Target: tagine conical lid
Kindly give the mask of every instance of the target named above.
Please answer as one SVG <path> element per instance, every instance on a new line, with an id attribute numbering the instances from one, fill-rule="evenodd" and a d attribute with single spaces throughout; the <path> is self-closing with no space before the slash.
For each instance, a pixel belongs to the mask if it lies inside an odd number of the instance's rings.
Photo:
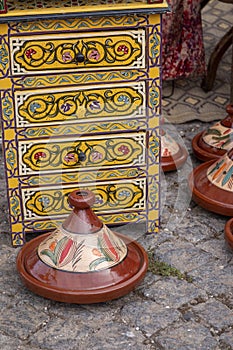
<path id="1" fill-rule="evenodd" d="M 229 216 L 233 216 L 233 148 L 223 156 L 217 160 L 212 160 L 202 164 L 195 168 L 189 177 L 189 186 L 192 192 L 192 197 L 195 202 L 204 208 L 210 211 L 223 215 Z"/>
<path id="2" fill-rule="evenodd" d="M 192 141 L 192 145 L 193 151 L 196 157 L 203 161 L 208 161 L 214 159 L 218 159 L 221 157 L 229 150 L 233 147 L 233 104 L 229 104 L 226 108 L 227 116 L 223 120 L 219 121 L 206 130 L 199 133 L 194 137 Z"/>
<path id="3" fill-rule="evenodd" d="M 146 253 L 140 245 L 127 237 L 113 232 L 104 224 L 100 220 L 90 208 L 94 203 L 95 197 L 93 193 L 88 190 L 76 190 L 69 195 L 69 203 L 74 208 L 72 212 L 60 227 L 51 233 L 39 236 L 24 245 L 17 256 L 17 268 L 26 286 L 35 293 L 44 297 L 62 302 L 77 303 L 92 303 L 101 302 L 117 298 L 129 292 L 139 284 L 147 271 L 148 261 Z"/>
<path id="4" fill-rule="evenodd" d="M 176 140 L 163 129 L 161 131 L 161 162 L 162 170 L 165 172 L 176 170 L 182 166 L 185 162 L 187 158 L 188 154 L 185 148 L 175 141 Z"/>
<path id="5" fill-rule="evenodd" d="M 225 233 L 225 239 L 231 249 L 233 249 L 233 218 L 232 218 L 228 220 L 225 225 L 225 231 L 224 229 Z"/>

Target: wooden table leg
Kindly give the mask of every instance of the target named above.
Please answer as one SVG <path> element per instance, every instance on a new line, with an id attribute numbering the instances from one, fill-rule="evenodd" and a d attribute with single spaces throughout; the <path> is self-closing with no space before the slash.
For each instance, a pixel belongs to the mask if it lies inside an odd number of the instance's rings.
<path id="1" fill-rule="evenodd" d="M 233 26 L 223 37 L 220 41 L 216 46 L 210 57 L 207 69 L 207 73 L 201 84 L 202 89 L 206 92 L 210 91 L 212 89 L 215 79 L 218 66 L 221 59 L 224 54 L 228 48 L 229 48 L 233 41 Z"/>

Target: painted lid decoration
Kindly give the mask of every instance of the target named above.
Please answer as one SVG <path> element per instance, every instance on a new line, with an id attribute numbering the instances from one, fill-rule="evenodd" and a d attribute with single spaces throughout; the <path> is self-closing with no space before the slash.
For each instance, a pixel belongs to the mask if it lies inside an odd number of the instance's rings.
<path id="1" fill-rule="evenodd" d="M 54 268 L 66 271 L 75 272 L 89 272 L 109 268 L 121 262 L 125 257 L 127 253 L 127 248 L 124 242 L 110 231 L 110 229 L 105 225 L 96 233 L 86 234 L 77 234 L 68 232 L 62 227 L 58 229 L 38 246 L 38 253 L 41 260 L 45 263 Z"/>
<path id="2" fill-rule="evenodd" d="M 207 176 L 208 180 L 216 186 L 227 191 L 233 192 L 233 157 L 230 155 L 233 154 L 233 149 L 231 152 L 225 153 L 227 154 L 210 166 L 207 172 Z"/>

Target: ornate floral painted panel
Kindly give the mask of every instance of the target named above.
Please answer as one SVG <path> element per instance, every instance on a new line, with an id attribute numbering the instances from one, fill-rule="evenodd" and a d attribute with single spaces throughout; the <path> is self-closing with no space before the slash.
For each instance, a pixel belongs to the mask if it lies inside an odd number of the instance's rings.
<path id="1" fill-rule="evenodd" d="M 61 122 L 65 123 L 82 122 L 88 120 L 93 120 L 97 121 L 101 119 L 105 120 L 117 118 L 122 119 L 128 117 L 134 118 L 141 117 L 146 115 L 146 83 L 144 81 L 136 83 L 128 83 L 126 88 L 124 84 L 117 84 L 100 85 L 92 87 L 79 87 L 56 89 L 44 89 L 40 92 L 36 91 L 17 91 L 15 94 L 15 105 L 18 116 L 17 121 L 18 127 L 28 126 L 33 124 L 42 125 Z"/>
<path id="2" fill-rule="evenodd" d="M 27 20 L 11 20 L 5 24 L 0 15 L 0 81 L 1 115 L 7 188 L 9 203 L 9 212 L 12 234 L 12 242 L 14 246 L 25 244 L 25 234 L 31 232 L 46 232 L 59 226 L 70 211 L 67 199 L 68 194 L 76 188 L 90 188 L 96 195 L 94 209 L 106 224 L 122 224 L 145 221 L 147 233 L 156 233 L 159 229 L 159 154 L 160 150 L 159 121 L 161 110 L 160 57 L 161 48 L 160 5 L 154 5 L 158 13 L 152 15 L 141 12 L 125 15 L 108 13 L 104 16 L 62 16 L 52 19 L 46 17 Z M 9 13 L 23 13 L 22 2 L 8 1 Z M 52 15 L 60 5 L 60 1 L 50 1 L 44 8 Z M 91 2 L 77 2 L 76 7 L 93 6 Z M 38 7 L 40 2 L 30 0 L 26 6 Z M 148 8 L 147 2 L 139 0 L 138 4 L 142 3 Z M 116 6 L 125 7 L 120 0 Z M 108 1 L 99 2 L 105 7 Z M 135 7 L 137 2 L 133 1 Z"/>
<path id="3" fill-rule="evenodd" d="M 113 31 L 109 36 L 109 32 L 102 32 L 101 35 L 95 32 L 84 34 L 85 33 L 54 34 L 45 37 L 42 35 L 33 35 L 33 38 L 20 36 L 11 38 L 10 43 L 12 61 L 12 72 L 14 75 L 31 74 L 34 72 L 41 73 L 45 72 L 47 73 L 63 71 L 74 71 L 99 69 L 103 70 L 115 68 L 145 68 L 145 30 L 141 29 L 136 30 L 120 31 Z"/>
<path id="4" fill-rule="evenodd" d="M 37 140 L 36 143 L 28 140 L 18 143 L 19 163 L 19 175 L 31 174 L 40 172 L 40 174 L 51 172 L 67 172 L 100 168 L 117 168 L 125 166 L 129 167 L 136 166 L 144 166 L 146 163 L 146 133 L 126 133 L 121 135 L 117 134 L 105 136 L 94 136 L 74 138 L 57 139 L 56 141 L 52 139 L 44 141 Z"/>

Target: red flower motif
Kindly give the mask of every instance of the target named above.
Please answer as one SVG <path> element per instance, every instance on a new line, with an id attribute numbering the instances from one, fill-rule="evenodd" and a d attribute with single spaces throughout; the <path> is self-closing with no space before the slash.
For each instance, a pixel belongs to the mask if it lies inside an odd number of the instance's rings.
<path id="1" fill-rule="evenodd" d="M 121 45 L 117 48 L 117 52 L 123 52 L 124 54 L 128 54 L 129 49 L 128 48 L 126 45 Z"/>
<path id="2" fill-rule="evenodd" d="M 40 160 L 40 158 L 45 158 L 46 156 L 47 155 L 43 152 L 38 152 L 34 155 L 34 159 L 36 160 Z"/>
<path id="3" fill-rule="evenodd" d="M 121 145 L 118 149 L 118 151 L 124 153 L 122 154 L 126 155 L 130 152 L 129 148 L 125 145 Z"/>
<path id="4" fill-rule="evenodd" d="M 36 52 L 35 50 L 31 48 L 31 49 L 26 50 L 26 52 L 25 53 L 28 59 L 33 57 L 32 56 L 32 55 L 37 53 Z"/>

